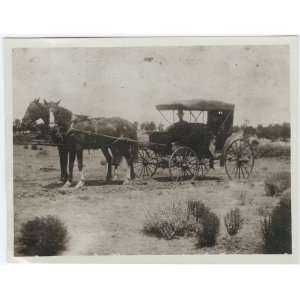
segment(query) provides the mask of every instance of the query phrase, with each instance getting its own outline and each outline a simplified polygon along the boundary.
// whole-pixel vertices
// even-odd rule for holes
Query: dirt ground
[[[215,170],[210,171],[209,176],[203,180],[189,181],[179,184],[173,183],[168,180],[167,171],[161,172],[158,179],[138,180],[128,185],[123,185],[121,180],[113,184],[105,183],[106,166],[100,163],[103,158],[99,151],[84,152],[85,173],[87,181],[86,186],[79,190],[73,188],[63,189],[56,183],[60,176],[59,163],[57,149],[53,147],[45,147],[41,150],[24,149],[23,146],[14,146],[14,199],[15,237],[18,237],[21,224],[37,216],[54,215],[58,217],[66,224],[70,238],[67,250],[62,255],[97,255],[120,254],[162,254],[241,253],[248,254],[261,252],[260,220],[277,204],[278,198],[265,196],[264,185],[264,179],[270,172],[283,171],[288,171],[290,167],[289,160],[276,158],[256,160],[253,175],[249,181],[241,182],[229,181],[226,176],[225,170],[217,165]],[[198,249],[194,238],[181,238],[168,241],[145,235],[142,231],[147,212],[152,212],[175,200],[184,202],[191,199],[203,201],[210,209],[220,217],[221,224],[217,242],[214,247]],[[223,220],[226,213],[231,209],[239,207],[245,222],[240,232],[234,237],[228,237]],[[75,164],[75,182],[79,175]],[[124,176],[124,170],[121,166],[120,175]]]

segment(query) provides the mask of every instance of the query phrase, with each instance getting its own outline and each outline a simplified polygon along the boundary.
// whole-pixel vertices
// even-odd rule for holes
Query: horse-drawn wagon
[[[166,120],[165,112],[170,110],[173,114],[173,123],[165,132],[154,132],[149,135],[149,144],[139,144],[138,158],[135,164],[135,170],[138,177],[150,177],[155,175],[156,171],[160,168],[169,170],[170,177],[175,181],[180,181],[192,178],[205,176],[214,165],[215,160],[219,160],[221,166],[225,166],[226,173],[230,179],[247,179],[251,174],[254,164],[254,156],[250,145],[244,131],[233,133],[233,127],[234,105],[219,101],[210,101],[198,99],[157,105],[156,108]],[[183,120],[184,111],[188,114],[189,122]],[[178,122],[174,122],[175,110],[179,118]]]
[[[219,160],[221,166],[225,166],[226,173],[230,179],[247,179],[251,174],[254,164],[254,156],[250,145],[244,131],[233,133],[233,127],[234,105],[219,101],[193,100],[156,105],[157,109],[166,120],[165,112],[170,110],[173,114],[173,122],[166,131],[150,133],[148,142],[142,142],[137,137],[137,129],[132,123],[120,118],[101,118],[75,117],[71,111],[60,106],[58,102],[49,102],[40,103],[36,98],[29,106],[22,121],[24,127],[32,126],[39,118],[43,120],[41,135],[49,138],[35,138],[32,144],[56,145],[59,151],[61,168],[61,181],[72,182],[74,160],[76,154],[78,161],[78,167],[82,177],[80,184],[84,184],[82,154],[83,149],[101,149],[108,163],[107,180],[112,180],[112,163],[117,169],[118,157],[125,157],[130,171],[129,179],[136,177],[144,178],[154,176],[158,168],[168,169],[170,177],[173,181],[181,181],[198,177],[204,177],[210,169],[214,167],[215,161]],[[52,112],[54,116],[54,127],[51,128],[50,116]],[[184,120],[184,113],[188,113],[189,121]],[[175,111],[177,111],[178,121],[174,122]],[[69,173],[66,171],[69,162]]]

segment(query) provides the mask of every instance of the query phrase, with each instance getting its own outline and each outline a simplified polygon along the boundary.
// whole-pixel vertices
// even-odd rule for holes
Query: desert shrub
[[[219,230],[219,218],[213,213],[200,201],[188,201],[187,206],[184,205],[180,202],[173,202],[172,205],[160,209],[154,213],[147,214],[147,217],[143,227],[143,232],[147,234],[166,239],[171,239],[182,236],[196,236],[197,238],[199,247],[212,246],[215,244],[217,235]]]
[[[263,247],[264,253],[273,254],[291,253],[292,249],[291,230],[291,197],[290,190],[286,190],[282,195],[280,200],[279,205],[274,208],[271,215],[265,217],[261,224],[261,229],[263,240]]]
[[[191,217],[196,219],[195,220],[196,222],[200,222],[201,219],[206,216],[209,211],[209,210],[201,201],[193,200],[189,200],[187,204],[188,210],[188,217],[191,218]]]
[[[20,254],[27,256],[32,256],[36,255],[41,256],[51,256],[56,255],[60,253],[66,249],[66,245],[68,240],[67,234],[67,230],[64,224],[57,218],[53,216],[49,216],[45,217],[38,217],[23,224],[21,228],[20,235],[18,241]]]
[[[259,144],[257,148],[256,156],[259,157],[273,157],[290,156],[290,144],[286,143],[281,143],[275,142],[271,143],[272,142],[264,144]]]
[[[219,224],[220,226],[219,218],[213,212],[209,211],[202,217],[201,222],[201,229],[196,232],[197,237],[198,241],[198,247],[210,247],[215,245],[217,236],[219,232]]]
[[[227,231],[230,236],[236,235],[241,228],[243,223],[243,219],[241,218],[240,209],[236,208],[237,209],[231,209],[229,213],[228,212],[224,218],[224,223]]]
[[[215,245],[217,235],[219,231],[219,221],[218,217],[207,208],[201,201],[193,200],[189,200],[187,206],[188,204],[188,217],[194,219],[196,223],[202,226],[197,227],[196,234],[198,241],[198,247],[209,247]]]
[[[189,220],[188,213],[186,207],[180,202],[173,202],[170,206],[164,207],[159,208],[156,212],[152,213],[148,212],[146,216],[146,220],[143,227],[143,232],[149,235],[152,235],[160,238],[171,239],[181,236],[192,234],[196,229],[197,224],[193,220]]]
[[[273,173],[266,178],[265,183],[265,191],[267,196],[270,196],[279,195],[285,190],[291,187],[291,177],[290,172],[276,172],[278,173]]]

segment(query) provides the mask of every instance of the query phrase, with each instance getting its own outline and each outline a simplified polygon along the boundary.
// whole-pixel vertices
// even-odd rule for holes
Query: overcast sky
[[[22,118],[30,101],[37,97],[45,98],[49,101],[62,99],[61,105],[78,114],[86,114],[92,116],[119,116],[128,120],[141,122],[147,120],[164,121],[156,110],[154,105],[170,101],[199,98],[219,100],[235,104],[235,111],[234,124],[241,124],[247,119],[253,125],[274,123],[289,122],[289,46],[197,46],[192,47],[102,48],[39,48],[13,49],[13,74],[14,118]]]

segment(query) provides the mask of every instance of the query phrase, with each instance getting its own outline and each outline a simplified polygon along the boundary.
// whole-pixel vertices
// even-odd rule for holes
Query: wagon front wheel
[[[251,147],[248,142],[242,139],[239,139],[232,142],[226,150],[225,153],[225,169],[229,179],[248,179],[252,172],[254,164],[254,156]]]
[[[187,147],[180,147],[173,152],[169,160],[169,171],[171,179],[176,182],[190,179],[194,178],[198,175],[199,169],[199,162],[198,158],[196,154],[191,148]]]

